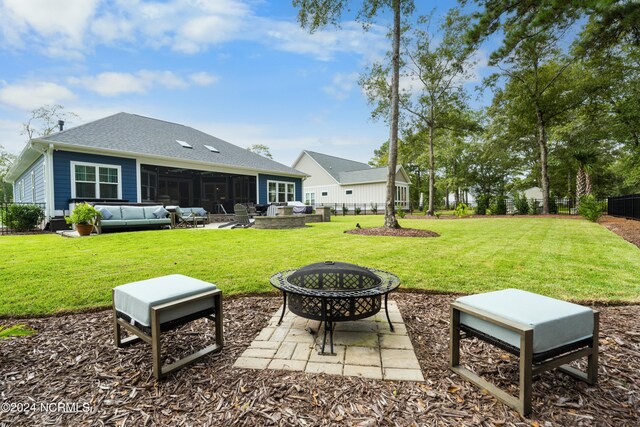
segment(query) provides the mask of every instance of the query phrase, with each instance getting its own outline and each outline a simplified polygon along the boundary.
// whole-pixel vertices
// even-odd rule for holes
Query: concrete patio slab
[[[389,315],[394,327],[394,333],[390,329],[384,309],[374,316],[359,321],[337,322],[334,329],[334,354],[330,354],[330,345],[328,335],[324,354],[320,354],[323,342],[324,330],[319,321],[305,319],[297,316],[287,310],[281,324],[278,325],[282,308],[272,315],[266,327],[259,333],[251,344],[234,363],[236,368],[286,370],[333,375],[350,376],[393,381],[424,381],[420,367],[401,315],[396,303],[389,300]]]

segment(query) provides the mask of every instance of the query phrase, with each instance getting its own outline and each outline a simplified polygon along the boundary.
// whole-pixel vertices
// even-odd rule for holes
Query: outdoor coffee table
[[[282,321],[288,304],[290,311],[304,318],[321,321],[324,326],[324,334],[321,354],[325,354],[327,331],[329,332],[331,351],[334,355],[333,336],[334,322],[358,320],[373,316],[380,311],[383,295],[386,315],[391,331],[395,330],[388,314],[388,294],[399,287],[400,281],[398,277],[385,271],[340,262],[326,261],[326,262],[311,264],[296,270],[287,270],[275,273],[269,282],[283,293],[284,303],[278,326]]]

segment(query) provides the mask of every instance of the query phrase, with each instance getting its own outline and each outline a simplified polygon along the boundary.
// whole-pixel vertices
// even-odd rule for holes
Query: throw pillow
[[[95,209],[101,213],[101,219],[104,220],[109,220],[113,216],[109,210],[106,207],[100,206]]]
[[[194,213],[199,216],[206,216],[206,210],[203,208],[196,208],[195,210],[194,208]]]
[[[161,219],[166,218],[169,213],[164,207],[160,206],[153,212],[153,213],[156,218]]]

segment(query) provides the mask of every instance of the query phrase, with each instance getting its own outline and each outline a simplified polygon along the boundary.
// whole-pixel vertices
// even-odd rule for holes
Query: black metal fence
[[[384,201],[379,203],[329,203],[325,204],[319,203],[315,204],[316,207],[327,206],[331,207],[333,215],[384,215],[385,205]],[[519,214],[529,215],[534,214],[542,214],[543,199],[527,199],[526,212],[519,212],[515,201],[511,199],[505,199],[506,212],[491,212],[491,205],[487,214],[504,214],[508,215]],[[577,207],[575,199],[571,198],[556,198],[550,201],[550,214],[577,215]],[[413,213],[424,212],[426,205],[420,210],[419,206],[415,205],[411,202],[406,203],[401,203],[396,205],[396,211],[402,210],[408,213]],[[472,209],[477,209],[477,203],[473,202],[466,205]],[[456,207],[456,203],[451,201],[449,210],[453,211]],[[442,207],[435,210],[437,211],[448,210]]]
[[[379,203],[316,203],[314,207],[330,207],[333,215],[384,215],[385,207],[384,201]],[[401,210],[409,212],[415,209],[408,203],[401,203],[396,205],[396,211]]]
[[[0,235],[4,235],[22,233],[44,232],[46,223],[44,215],[45,203],[28,203],[0,202]]]
[[[640,219],[640,194],[633,194],[629,195],[612,197],[608,197],[607,202],[607,212],[609,215],[636,219]]]

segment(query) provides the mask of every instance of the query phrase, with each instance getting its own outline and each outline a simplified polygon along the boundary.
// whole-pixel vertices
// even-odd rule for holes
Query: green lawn
[[[457,220],[400,220],[403,227],[426,228],[440,233],[441,237],[424,239],[359,236],[342,233],[359,222],[363,227],[381,226],[383,216],[333,217],[331,223],[313,224],[310,228],[291,230],[264,230],[248,229],[226,230],[172,230],[113,233],[78,239],[63,238],[55,235],[0,236],[0,317],[54,313],[60,311],[110,305],[112,287],[128,282],[174,273],[184,274],[215,283],[227,294],[274,291],[268,281],[270,275],[280,270],[326,260],[345,261],[387,270],[398,275],[404,288],[470,293],[513,287],[573,301],[591,300],[640,302],[640,250],[599,225],[580,220],[536,218],[488,218]]]

